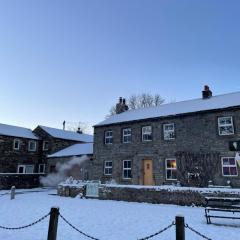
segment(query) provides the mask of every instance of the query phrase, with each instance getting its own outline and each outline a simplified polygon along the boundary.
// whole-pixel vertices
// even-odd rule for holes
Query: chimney
[[[128,106],[126,104],[126,99],[121,97],[120,96],[119,101],[116,105],[116,114],[119,114],[123,112],[128,110]]]
[[[82,134],[83,133],[80,127],[78,127],[77,133]]]
[[[66,123],[64,119],[63,124],[63,130],[65,130],[65,123]]]
[[[212,92],[207,84],[206,86],[205,84],[204,89],[202,92],[202,99],[208,99],[212,97]]]

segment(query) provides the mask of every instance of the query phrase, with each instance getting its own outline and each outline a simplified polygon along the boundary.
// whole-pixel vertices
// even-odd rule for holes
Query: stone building
[[[160,106],[127,111],[112,116],[94,127],[94,178],[105,182],[112,179],[121,184],[133,184],[156,185],[176,183],[178,181],[183,185],[207,186],[210,180],[215,185],[230,185],[240,187],[239,167],[235,159],[236,152],[230,150],[228,145],[235,141],[239,144],[240,136],[240,92],[231,93],[217,96],[213,96],[208,86],[205,86],[201,98],[197,99],[160,105]]]
[[[55,164],[48,165],[48,155],[56,153],[64,149],[77,144],[92,143],[93,141],[93,136],[81,133],[80,131],[76,132],[69,131],[53,128],[43,126],[39,126],[33,131],[29,129],[20,127],[3,124],[0,124],[0,188],[7,188],[13,185],[17,187],[35,187],[39,186],[39,177],[49,172],[54,171],[55,167]]]
[[[30,129],[2,124],[0,124],[0,189],[4,186],[18,185],[19,186],[38,186],[38,182],[39,174],[43,174],[42,167],[39,161],[40,148],[39,150],[40,141],[37,135],[34,134]]]

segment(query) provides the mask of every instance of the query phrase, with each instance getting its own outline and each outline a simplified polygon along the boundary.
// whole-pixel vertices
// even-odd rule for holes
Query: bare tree
[[[91,133],[91,129],[88,123],[84,122],[80,122],[80,121],[78,122],[66,122],[66,130],[72,131],[76,132],[80,130],[80,132],[88,134]]]
[[[148,93],[141,93],[143,94],[135,95],[137,94],[133,94],[127,99],[127,103],[130,110],[149,107],[153,106],[157,106],[163,103],[164,103],[164,99],[158,94],[153,95]],[[116,107],[114,106],[112,106],[109,113],[108,117],[113,115],[116,114]]]

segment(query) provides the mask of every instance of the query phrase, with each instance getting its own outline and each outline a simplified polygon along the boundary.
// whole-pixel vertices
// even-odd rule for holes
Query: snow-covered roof
[[[93,143],[78,143],[80,144],[75,144],[71,146],[57,152],[53,154],[49,155],[48,154],[48,158],[61,157],[78,156],[83,155],[88,155],[93,154]]]
[[[43,126],[38,126],[41,128],[46,132],[53,137],[62,139],[78,141],[85,142],[93,142],[93,136],[91,135],[85,134],[81,134],[76,132],[59,129]]]
[[[174,116],[174,115],[190,113],[202,111],[212,110],[219,109],[224,109],[224,108],[240,106],[240,91],[232,93],[214,96],[207,99],[196,99],[166,104],[161,105],[156,107],[142,108],[140,109],[127,111],[120,114],[117,114],[112,116],[96,125],[94,126],[100,126],[118,123],[147,119],[161,117]]]
[[[32,139],[38,139],[38,137],[34,135],[31,129],[15,126],[3,124],[0,123],[0,135],[9,136],[25,138]]]

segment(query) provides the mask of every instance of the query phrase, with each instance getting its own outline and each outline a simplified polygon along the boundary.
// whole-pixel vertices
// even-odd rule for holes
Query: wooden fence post
[[[176,216],[175,220],[176,226],[176,240],[185,240],[185,226],[184,217],[182,216]]]
[[[56,240],[57,238],[57,232],[58,222],[59,212],[59,208],[55,207],[52,207],[50,213],[49,227],[48,232],[48,236],[47,240]]]
[[[10,198],[11,200],[15,199],[15,188],[16,190],[15,186],[12,186],[11,189]]]

